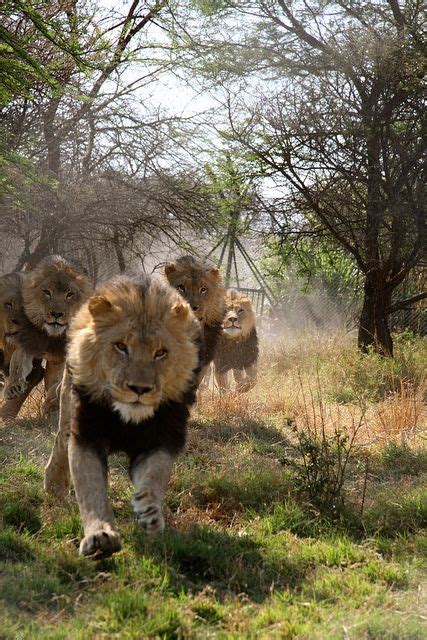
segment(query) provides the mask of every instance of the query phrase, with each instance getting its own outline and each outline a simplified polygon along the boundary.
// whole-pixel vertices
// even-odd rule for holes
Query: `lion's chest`
[[[103,451],[107,454],[120,451],[126,453],[131,460],[140,455],[155,449],[162,448],[175,456],[184,447],[186,436],[186,425],[189,414],[189,410],[186,404],[175,402],[166,403],[160,406],[152,417],[137,424],[124,421],[119,414],[108,406],[92,402],[82,395],[75,391],[72,397],[72,431],[79,440],[90,446]]]
[[[232,340],[222,335],[214,360],[215,365],[220,372],[225,372],[234,369],[242,369],[251,365],[258,359],[258,340],[256,330],[253,330],[245,340]]]

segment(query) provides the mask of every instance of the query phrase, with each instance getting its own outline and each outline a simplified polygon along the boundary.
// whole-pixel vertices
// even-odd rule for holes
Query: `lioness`
[[[222,325],[223,329],[214,358],[215,376],[220,390],[225,390],[228,386],[227,373],[232,369],[238,392],[246,392],[255,384],[257,375],[257,362],[259,353],[255,314],[250,299],[234,290],[229,290],[225,296],[226,314]]]
[[[132,278],[119,276],[100,285],[71,321],[65,371],[61,388],[59,429],[51,456],[45,471],[45,490],[60,496],[68,490],[71,473],[84,526],[84,536],[80,545],[80,553],[86,556],[107,556],[120,549],[120,536],[114,525],[112,510],[107,497],[107,457],[113,451],[124,451],[130,458],[130,477],[136,489],[131,502],[138,522],[149,534],[163,531],[162,500],[170,475],[174,458],[184,446],[189,408],[194,401],[202,349],[202,342],[200,326],[187,303],[169,286],[153,277]]]
[[[65,353],[66,332],[70,318],[90,292],[91,288],[89,281],[78,266],[59,256],[55,255],[44,258],[25,279],[22,286],[23,312],[19,322],[20,328],[16,338],[16,348],[12,356],[9,369],[9,376],[4,393],[5,399],[11,399],[25,392],[27,388],[27,377],[31,371],[34,359],[46,359],[46,367],[44,378],[46,393],[45,412],[49,413],[57,408],[56,390],[62,376]]]
[[[20,326],[23,308],[22,295],[22,284],[26,274],[19,272],[13,272],[0,277],[0,371],[4,378],[4,384],[6,384],[6,379],[9,375],[9,368],[11,359],[16,346],[16,342]],[[43,378],[44,370],[39,359],[32,362],[32,368],[26,380],[27,384],[26,392],[15,398],[4,401],[0,407],[0,419],[8,419],[16,417],[22,405],[31,391]]]
[[[218,268],[202,260],[198,260],[188,255],[165,265],[165,275],[170,284],[188,301],[193,311],[203,327],[205,350],[200,378],[202,380],[208,368],[209,364],[213,359],[218,340],[222,330],[222,323],[225,311],[224,296],[224,290],[222,286],[221,276]]]

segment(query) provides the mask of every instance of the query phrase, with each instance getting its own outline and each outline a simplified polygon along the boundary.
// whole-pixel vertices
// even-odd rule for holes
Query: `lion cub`
[[[9,400],[25,393],[28,385],[27,378],[32,369],[34,359],[46,359],[46,367],[44,378],[46,393],[45,412],[49,413],[57,408],[56,390],[62,376],[65,353],[66,332],[70,318],[91,291],[91,286],[87,278],[79,267],[57,255],[44,258],[24,280],[22,287],[23,309],[19,321],[19,329],[16,339],[16,347],[10,362],[9,376],[4,393],[5,398]]]
[[[227,373],[232,369],[238,392],[246,392],[255,384],[257,375],[257,363],[259,352],[255,314],[250,299],[234,290],[229,290],[225,296],[226,312],[222,327],[223,331],[214,357],[215,375],[220,390],[225,390],[228,386]]]
[[[120,536],[114,526],[113,515],[107,495],[107,457],[113,451],[123,451],[129,456],[131,479],[136,489],[131,502],[138,522],[149,534],[163,531],[162,502],[175,457],[184,446],[189,408],[194,402],[202,348],[200,327],[189,306],[174,289],[154,277],[133,278],[120,275],[100,285],[71,321],[65,371],[61,389],[59,430],[45,474],[45,490],[60,496],[68,490],[70,469],[84,526],[84,537],[80,545],[80,553],[86,556],[107,556],[120,549]]]
[[[6,379],[9,375],[9,368],[11,359],[16,347],[23,307],[22,294],[22,285],[26,274],[19,272],[13,272],[0,277],[0,371]],[[32,368],[27,378],[27,388],[25,393],[15,398],[4,401],[0,408],[0,419],[8,419],[16,417],[22,405],[31,391],[43,378],[44,370],[39,359],[32,362]]]
[[[188,255],[180,258],[174,262],[168,263],[165,267],[165,275],[170,284],[187,300],[202,326],[205,346],[205,350],[200,378],[202,380],[214,355],[222,329],[222,323],[225,313],[224,294],[219,269],[204,261],[198,260]]]

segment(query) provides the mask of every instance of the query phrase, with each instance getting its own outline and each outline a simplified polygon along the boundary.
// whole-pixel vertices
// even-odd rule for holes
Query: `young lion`
[[[174,262],[168,263],[165,267],[165,275],[170,284],[181,293],[188,302],[202,326],[205,346],[205,350],[200,378],[202,380],[214,355],[218,340],[222,330],[222,323],[225,313],[224,294],[219,269],[202,260],[198,260],[188,255],[180,258]]]
[[[12,356],[9,369],[9,377],[4,394],[6,399],[11,399],[25,392],[27,388],[27,377],[31,371],[34,359],[46,358],[46,367],[44,378],[46,392],[45,411],[49,413],[57,408],[56,389],[61,379],[65,354],[66,331],[70,318],[90,292],[91,288],[90,283],[79,267],[60,256],[48,256],[40,262],[34,270],[25,279],[22,286],[23,312],[19,322],[20,328],[16,338],[16,348]]]
[[[194,401],[202,348],[200,327],[189,306],[173,289],[158,279],[142,276],[138,278],[119,276],[100,286],[74,317],[70,326],[66,365],[61,391],[60,424],[55,444],[45,474],[45,490],[61,496],[69,489],[68,461],[84,526],[84,537],[80,545],[80,553],[86,556],[107,556],[120,549],[120,536],[114,526],[112,510],[107,497],[107,457],[113,451],[123,451],[129,456],[131,479],[136,489],[131,502],[138,522],[149,534],[163,531],[162,500],[170,475],[174,458],[184,446],[189,408]]]
[[[257,375],[257,362],[259,353],[255,314],[250,299],[234,290],[229,290],[225,296],[226,313],[223,323],[223,331],[214,358],[215,374],[220,390],[224,390],[228,387],[227,373],[232,369],[239,393],[247,391],[255,384]],[[244,370],[247,377],[242,376]]]
[[[9,365],[16,346],[16,342],[20,326],[20,319],[22,315],[23,304],[21,290],[25,274],[21,272],[13,272],[0,277],[0,371],[6,379],[9,374]],[[25,393],[13,399],[5,400],[0,408],[0,419],[8,419],[16,417],[23,403],[31,391],[43,378],[44,370],[39,359],[32,362],[32,369],[27,378],[27,387]]]

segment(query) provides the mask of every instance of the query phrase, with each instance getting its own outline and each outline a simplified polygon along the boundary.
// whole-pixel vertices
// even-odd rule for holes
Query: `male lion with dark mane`
[[[18,334],[20,329],[20,321],[23,312],[22,285],[26,274],[19,272],[13,272],[0,277],[0,372],[6,379],[9,375],[9,368],[11,359],[16,347]],[[43,378],[44,371],[39,360],[34,360],[29,374],[26,379],[27,387],[24,393],[15,398],[4,401],[0,408],[0,419],[8,419],[16,417],[22,405],[31,391]]]
[[[200,378],[201,381],[208,368],[208,364],[212,361],[222,328],[222,323],[225,311],[224,298],[224,291],[221,280],[221,276],[218,268],[202,260],[198,260],[188,255],[165,265],[165,274],[168,281],[189,303],[192,309],[202,326],[205,346],[205,350]]]
[[[234,290],[229,290],[225,296],[226,312],[222,326],[223,330],[214,358],[215,374],[220,391],[228,388],[228,372],[232,369],[238,392],[246,392],[255,384],[257,375],[257,363],[259,352],[256,324],[256,317],[250,299]]]
[[[9,368],[9,376],[4,393],[5,399],[12,399],[24,393],[28,387],[27,377],[31,372],[34,359],[46,359],[46,367],[44,378],[46,393],[45,412],[49,413],[57,408],[56,390],[62,376],[65,353],[66,332],[71,317],[91,291],[91,285],[80,267],[60,256],[55,255],[44,258],[24,280],[22,287],[23,310],[19,320],[19,329],[16,339],[16,348],[12,356]]]
[[[175,457],[185,444],[189,407],[194,403],[202,349],[201,328],[189,306],[174,289],[155,277],[137,277],[118,276],[99,286],[71,322],[65,372],[61,388],[59,429],[51,456],[45,471],[45,490],[60,497],[68,491],[71,474],[84,526],[84,537],[80,545],[80,553],[86,556],[108,556],[120,549],[120,536],[114,525],[113,515],[107,494],[107,457],[113,451],[123,451],[129,456],[130,474],[135,490],[131,503],[138,522],[148,533],[153,534],[163,530],[162,502]]]

